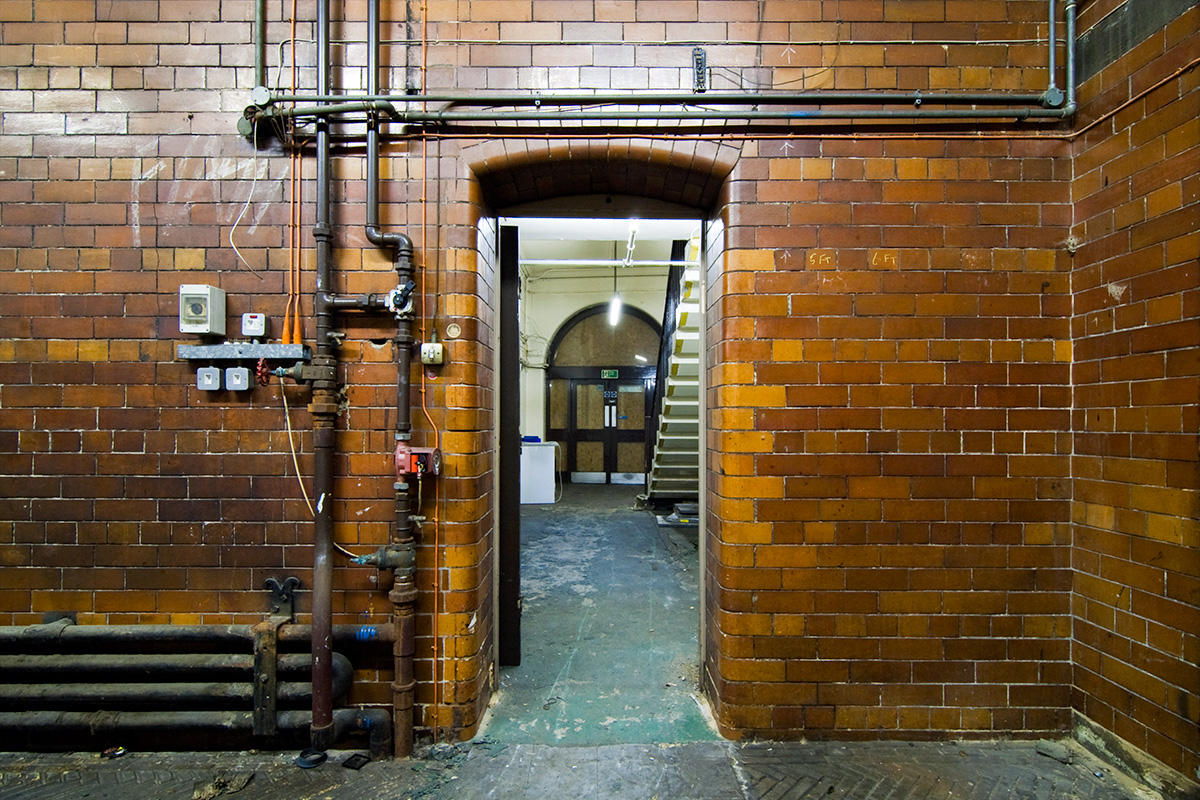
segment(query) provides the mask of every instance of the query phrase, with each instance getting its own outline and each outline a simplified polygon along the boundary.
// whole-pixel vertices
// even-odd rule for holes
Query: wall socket
[[[232,391],[248,391],[251,387],[251,381],[250,370],[245,367],[230,367],[225,370],[225,385],[227,390]]]
[[[221,370],[217,367],[205,367],[197,370],[197,388],[206,391],[220,391],[221,387]]]

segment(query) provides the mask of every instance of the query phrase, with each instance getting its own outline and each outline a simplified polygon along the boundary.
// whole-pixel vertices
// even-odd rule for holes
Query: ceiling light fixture
[[[614,293],[609,307],[608,318],[609,324],[614,327],[619,323],[622,310],[622,301],[617,289],[617,267],[614,266]]]

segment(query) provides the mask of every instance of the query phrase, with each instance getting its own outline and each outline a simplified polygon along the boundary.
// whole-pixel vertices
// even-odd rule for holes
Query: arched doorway
[[[461,156],[477,191],[472,220],[478,273],[490,297],[490,310],[495,313],[490,342],[495,376],[492,462],[487,478],[494,487],[490,554],[493,559],[491,602],[492,614],[492,649],[497,667],[521,665],[520,472],[521,415],[520,238],[515,226],[503,227],[502,216],[549,216],[571,219],[588,217],[701,219],[701,263],[714,266],[699,277],[701,309],[705,304],[703,287],[715,280],[723,265],[726,242],[722,192],[742,149],[736,142],[695,139],[591,139],[584,137],[559,140],[489,140],[462,148]],[[710,624],[703,592],[696,600],[699,620],[698,665],[706,664],[705,632]],[[698,576],[706,582],[705,546],[698,547]],[[701,492],[699,519],[704,519],[705,496]],[[704,420],[703,391],[698,415]],[[700,464],[704,463],[702,423]]]
[[[606,306],[598,305],[579,311],[562,326],[553,339],[548,352],[546,432],[549,440],[559,443],[557,470],[573,483],[605,483],[644,484],[646,472],[649,412],[661,339],[661,326],[638,308],[625,309],[614,324],[608,319]]]

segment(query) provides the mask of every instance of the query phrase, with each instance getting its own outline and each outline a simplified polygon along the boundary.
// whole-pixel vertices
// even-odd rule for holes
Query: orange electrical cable
[[[439,720],[441,700],[440,671],[441,656],[439,623],[441,583],[440,564],[440,525],[441,481],[435,480],[435,494],[433,515],[434,531],[433,554],[434,584],[434,595],[432,625],[432,674],[434,686],[432,725],[433,740],[437,742],[440,737],[440,724]],[[422,251],[427,255],[430,251],[427,225],[428,193],[428,157],[427,138],[422,138],[421,217]],[[428,4],[423,0],[421,5],[422,27],[420,78],[421,91],[425,94],[427,85],[428,27]],[[428,411],[427,397],[426,372],[422,366],[420,385],[421,402],[423,414],[434,431],[434,447],[440,450],[440,430]],[[419,276],[421,305],[419,317],[421,341],[425,342],[426,332],[425,290],[426,286],[425,275],[430,262],[424,258]],[[432,265],[437,269],[436,241]],[[433,300],[435,305],[433,315],[436,319],[436,296]],[[423,109],[428,105],[422,102]]]
[[[292,150],[294,158],[292,195],[296,198],[292,223],[292,249],[294,253],[294,262],[289,271],[289,290],[290,302],[294,310],[292,318],[292,327],[288,334],[292,344],[301,344],[303,340],[303,328],[300,301],[302,260],[302,225],[303,197],[302,193],[303,169],[303,152],[294,140]],[[292,0],[290,41],[292,68],[291,84],[294,92],[298,87],[298,68],[296,48],[297,36],[298,0]],[[295,133],[293,124],[293,140]]]

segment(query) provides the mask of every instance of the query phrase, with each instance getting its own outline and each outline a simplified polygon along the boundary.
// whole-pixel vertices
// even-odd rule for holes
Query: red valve
[[[410,447],[401,440],[397,445],[394,456],[397,480],[402,481],[409,475],[436,475],[440,470],[440,451],[434,448],[416,448]]]

